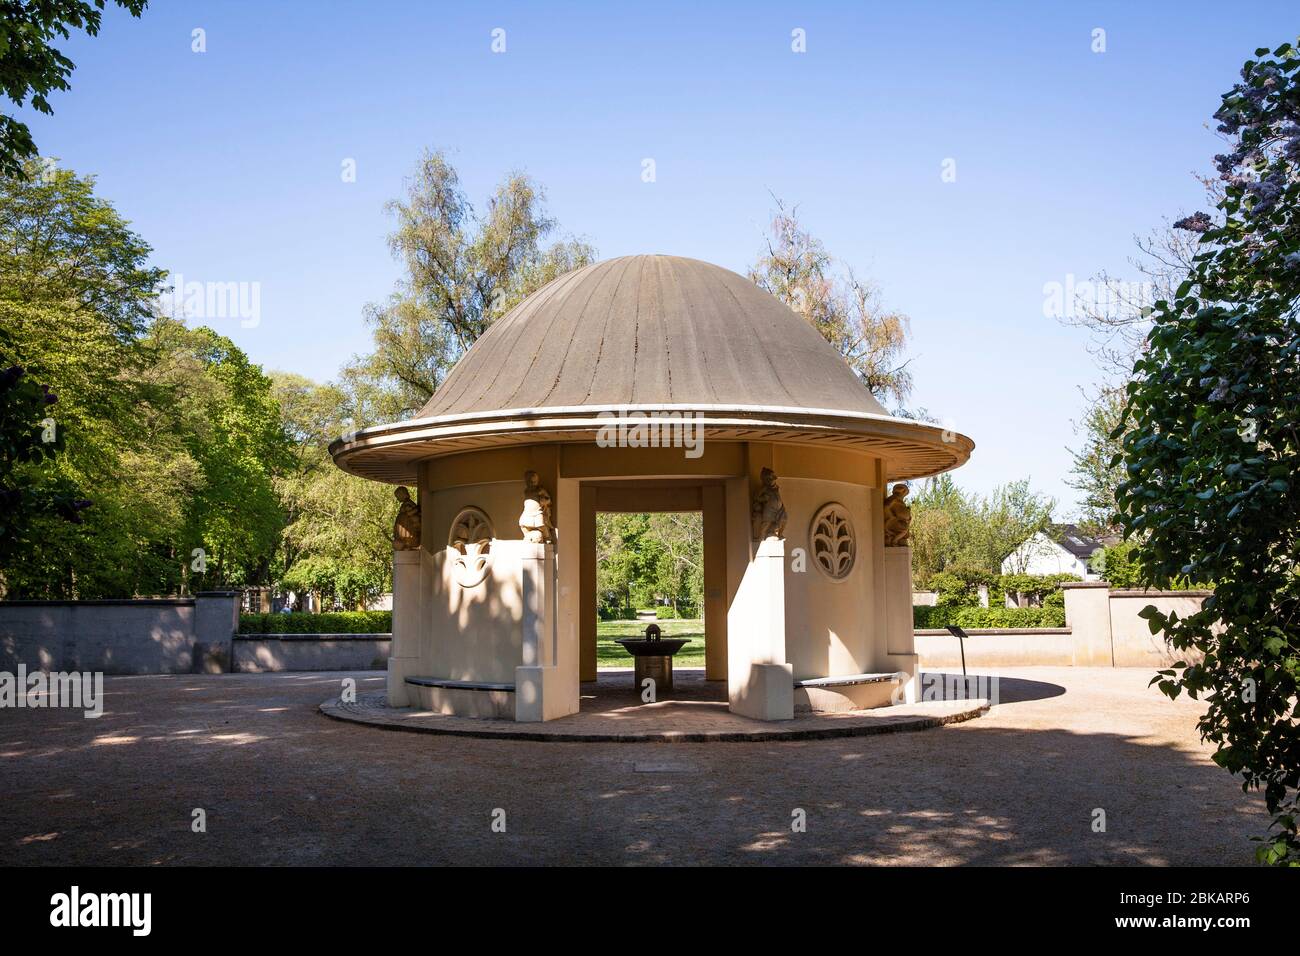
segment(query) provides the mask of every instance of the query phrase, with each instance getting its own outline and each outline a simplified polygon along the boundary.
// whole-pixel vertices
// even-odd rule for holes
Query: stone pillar
[[[520,546],[522,617],[522,663],[524,667],[554,665],[554,652],[552,619],[550,604],[552,585],[551,577],[554,566],[554,546],[549,543],[544,544],[524,542]]]
[[[515,720],[522,722],[537,722],[554,719],[577,711],[577,701],[572,694],[566,694],[558,664],[558,636],[554,597],[556,565],[554,543],[524,543],[520,546],[522,617],[521,664],[515,668]]]
[[[195,594],[194,637],[194,648],[191,661],[191,672],[196,673],[221,673],[233,670],[233,638],[238,629],[239,605],[239,591],[206,591]]]
[[[914,703],[919,697],[919,658],[915,652],[915,643],[912,604],[912,559],[910,546],[884,547],[884,590],[882,595],[885,611],[886,645],[888,668],[894,672],[907,674],[903,686],[902,703]]]
[[[705,486],[702,490],[703,518],[703,576],[704,592],[701,613],[705,630],[705,678],[711,681],[727,680],[728,660],[726,587],[727,583],[727,548],[725,494],[722,486]]]
[[[759,543],[745,572],[728,618],[728,685],[729,707],[732,712],[762,720],[793,720],[794,702],[792,666],[786,662],[785,599],[785,540],[769,537]]]
[[[1074,666],[1115,666],[1111,622],[1109,585],[1105,582],[1069,582],[1062,585],[1065,605],[1066,625],[1071,628],[1071,640]]]
[[[404,678],[417,675],[420,659],[421,599],[420,586],[422,549],[393,551],[392,640],[388,664],[387,701],[389,707],[405,707],[411,705],[411,696]]]

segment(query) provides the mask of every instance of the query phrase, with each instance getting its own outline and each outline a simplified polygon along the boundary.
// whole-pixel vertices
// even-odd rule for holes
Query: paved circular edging
[[[941,701],[833,715],[810,715],[752,730],[683,731],[637,731],[622,733],[593,729],[588,731],[565,729],[558,720],[541,724],[516,724],[504,721],[447,716],[407,708],[391,709],[386,706],[386,693],[358,695],[356,703],[345,703],[337,696],[319,704],[320,713],[331,719],[395,731],[443,735],[548,742],[609,743],[646,743],[760,742],[829,739],[922,730],[974,719],[988,712],[991,703],[985,698],[956,701]],[[591,721],[609,724],[595,714]]]

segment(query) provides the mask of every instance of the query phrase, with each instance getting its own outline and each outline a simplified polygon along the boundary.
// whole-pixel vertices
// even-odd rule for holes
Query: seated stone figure
[[[519,525],[525,541],[532,543],[546,543],[551,541],[551,532],[553,527],[551,519],[551,498],[548,492],[540,486],[540,478],[536,471],[530,470],[525,473],[524,507],[519,519]]]
[[[884,501],[884,543],[886,547],[896,547],[907,546],[909,542],[911,514],[910,508],[904,500],[909,493],[908,485],[898,482]]]
[[[412,500],[408,489],[400,485],[395,491],[395,496],[400,503],[393,530],[393,542],[394,550],[418,550],[421,543],[421,513],[420,506]]]
[[[751,508],[751,519],[754,540],[761,541],[769,537],[783,538],[787,520],[787,512],[782,502],[775,472],[770,468],[764,467],[760,474],[762,487],[754,497]]]

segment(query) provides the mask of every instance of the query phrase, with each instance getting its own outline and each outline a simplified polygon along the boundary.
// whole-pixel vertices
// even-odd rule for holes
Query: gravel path
[[[1023,668],[1002,671],[1001,704],[972,722],[905,734],[801,742],[673,744],[545,743],[394,733],[326,719],[315,708],[339,689],[340,673],[106,678],[105,716],[95,721],[57,710],[0,710],[0,864],[374,864],[505,863],[1249,864],[1254,850],[1248,838],[1268,825],[1261,801],[1212,764],[1194,732],[1197,702],[1171,702],[1146,686],[1150,673],[1141,669]],[[362,692],[382,690],[382,674],[355,674]],[[191,832],[193,809],[206,811],[207,833]],[[1106,833],[1092,832],[1095,808],[1106,813]],[[806,832],[791,832],[797,809],[806,814]],[[504,811],[506,833],[493,832],[494,810]]]

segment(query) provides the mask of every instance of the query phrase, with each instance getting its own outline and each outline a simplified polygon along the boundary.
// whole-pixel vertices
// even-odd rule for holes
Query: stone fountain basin
[[[686,644],[690,643],[689,639],[662,638],[656,641],[648,640],[644,638],[625,638],[615,640],[621,645],[634,657],[647,656],[671,656],[678,652]]]

